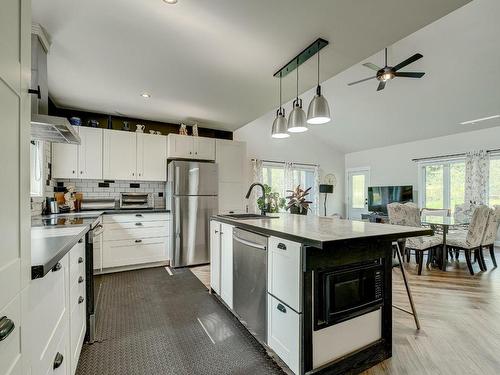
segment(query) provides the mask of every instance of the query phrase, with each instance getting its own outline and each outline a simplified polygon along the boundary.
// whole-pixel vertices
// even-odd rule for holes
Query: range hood
[[[32,93],[36,94],[31,97],[31,138],[34,140],[40,140],[57,143],[81,144],[80,137],[66,118],[53,116],[48,116],[48,91],[47,68],[47,53],[50,45],[46,33],[40,25],[32,25],[31,46],[31,81]]]

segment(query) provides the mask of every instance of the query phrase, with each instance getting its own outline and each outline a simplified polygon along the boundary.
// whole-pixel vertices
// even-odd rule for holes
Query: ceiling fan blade
[[[395,66],[394,66],[393,70],[396,71],[418,60],[424,56],[419,53],[418,53],[414,55],[400,63]]]
[[[363,82],[376,78],[376,76],[372,76],[374,77],[369,77],[361,80],[349,83],[348,86],[350,86]]]
[[[425,75],[425,73],[419,72],[395,72],[395,76],[398,77],[415,78],[420,78]]]
[[[377,91],[380,91],[384,89],[385,87],[386,82],[384,81],[380,81],[379,85],[378,86]]]
[[[381,70],[381,68],[374,64],[369,62],[362,64],[364,66],[368,68],[372,69],[376,71]]]

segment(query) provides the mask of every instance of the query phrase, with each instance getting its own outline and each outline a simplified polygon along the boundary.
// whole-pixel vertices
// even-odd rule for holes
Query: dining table
[[[447,253],[446,237],[449,231],[449,228],[452,227],[467,226],[469,224],[469,220],[467,218],[459,219],[455,218],[452,216],[442,216],[426,215],[421,217],[421,223],[424,225],[428,225],[435,230],[440,226],[443,238],[443,244],[440,256],[438,258],[438,265],[442,271],[446,271],[447,264],[448,260]]]

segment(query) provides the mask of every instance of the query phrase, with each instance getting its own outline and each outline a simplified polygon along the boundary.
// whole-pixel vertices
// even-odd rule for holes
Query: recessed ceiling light
[[[162,0],[166,3],[169,4],[175,4],[179,1],[177,0]]]
[[[151,96],[151,94],[147,93],[143,93],[140,95],[144,98],[150,98]]]
[[[492,115],[494,116],[490,116],[473,120],[462,122],[461,121],[460,125],[477,124],[476,123],[485,121],[493,119],[500,118],[500,115]]]

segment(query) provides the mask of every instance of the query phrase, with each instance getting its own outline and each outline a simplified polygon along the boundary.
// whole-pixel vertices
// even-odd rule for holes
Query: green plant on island
[[[277,213],[285,207],[286,203],[285,198],[282,198],[278,192],[273,192],[270,186],[264,183],[264,192],[265,198],[259,197],[257,200],[257,204],[260,210],[265,209],[266,212],[271,213]]]

